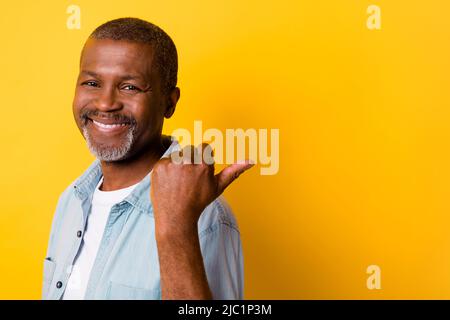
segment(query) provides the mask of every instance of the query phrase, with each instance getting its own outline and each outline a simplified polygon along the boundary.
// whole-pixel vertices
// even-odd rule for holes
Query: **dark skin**
[[[212,299],[212,294],[208,284],[201,253],[197,227],[198,220],[205,207],[221,194],[227,186],[252,165],[248,162],[230,165],[215,176],[214,165],[208,163],[192,164],[187,157],[183,163],[175,163],[169,158],[159,159],[167,148],[163,143],[161,135],[164,118],[170,118],[174,112],[180,95],[179,87],[168,91],[163,89],[161,78],[154,65],[153,56],[154,52],[151,45],[125,41],[88,39],[81,55],[80,68],[73,105],[73,111],[76,122],[81,132],[84,124],[89,132],[94,144],[112,148],[123,145],[129,128],[135,125],[136,140],[126,157],[118,161],[100,161],[104,179],[101,189],[105,191],[117,190],[138,183],[153,169],[150,195],[154,211],[155,229],[160,268],[162,299]],[[103,128],[104,125],[114,125],[114,128]],[[197,149],[201,152],[207,146],[201,146]],[[84,113],[87,118],[80,118]]]
[[[137,127],[137,138],[127,158],[122,161],[106,162],[101,162],[104,179],[101,189],[105,191],[117,190],[135,184],[144,178],[165,151],[161,138],[161,134],[164,118],[170,118],[174,112],[180,93],[179,88],[174,88],[170,93],[165,93],[157,71],[153,65],[153,50],[150,45],[124,41],[88,39],[82,53],[80,64],[80,73],[77,81],[76,90],[73,102],[73,113],[78,126],[81,132],[80,113],[87,110],[97,111],[99,115],[90,118],[107,124],[115,122],[107,117],[116,114],[121,114],[134,117]],[[87,125],[95,142],[113,146],[117,146],[123,140],[124,132],[113,134],[98,131],[89,119]]]

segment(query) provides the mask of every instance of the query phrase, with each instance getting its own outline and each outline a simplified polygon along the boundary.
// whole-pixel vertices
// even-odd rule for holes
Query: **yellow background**
[[[174,117],[165,123],[165,132],[170,133],[177,128],[193,129],[193,120],[203,120],[203,128],[280,128],[280,170],[276,176],[260,176],[258,166],[242,176],[225,193],[235,212],[241,228],[245,259],[245,299],[450,298],[450,203],[449,199],[450,167],[450,80],[450,4],[447,0],[407,1],[260,1],[60,1],[10,1],[0,3],[1,57],[0,61],[1,133],[0,298],[40,299],[42,270],[51,222],[58,196],[93,161],[73,121],[71,107],[81,47],[85,39],[96,26],[110,19],[126,16],[140,17],[160,25],[174,39],[179,52],[181,99]],[[372,3],[381,7],[382,30],[368,30],[366,9]],[[381,267],[381,290],[368,290],[366,269],[371,263]],[[81,30],[68,30],[66,8],[73,3],[81,8]]]

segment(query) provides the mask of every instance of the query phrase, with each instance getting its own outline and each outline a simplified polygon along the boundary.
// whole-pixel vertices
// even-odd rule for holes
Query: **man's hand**
[[[214,176],[214,165],[208,156],[211,152],[210,145],[204,144],[196,148],[191,146],[185,147],[182,151],[172,154],[170,158],[164,158],[158,161],[153,168],[151,186],[151,196],[154,212],[155,219],[161,231],[168,232],[182,232],[187,228],[191,228],[197,225],[198,218],[207,205],[215,199],[242,173],[254,165],[248,161],[230,165]],[[195,157],[202,162],[195,165]]]
[[[154,166],[151,179],[151,196],[155,220],[156,236],[160,263],[162,294],[162,299],[206,299],[211,297],[205,274],[199,243],[197,226],[198,220],[203,210],[227,188],[240,174],[254,165],[248,161],[230,165],[215,176],[214,171],[214,165],[211,160],[211,150],[209,145],[204,144],[196,148],[189,146],[167,158],[160,159]]]

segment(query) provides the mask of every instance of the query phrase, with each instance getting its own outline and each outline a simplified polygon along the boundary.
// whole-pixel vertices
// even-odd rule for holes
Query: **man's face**
[[[153,60],[153,50],[150,45],[132,42],[90,38],[86,43],[82,53],[80,64],[80,71],[76,86],[76,90],[73,102],[73,111],[76,122],[87,142],[90,150],[98,159],[105,161],[114,161],[126,159],[138,153],[149,146],[160,138],[167,101],[161,90],[161,82]]]

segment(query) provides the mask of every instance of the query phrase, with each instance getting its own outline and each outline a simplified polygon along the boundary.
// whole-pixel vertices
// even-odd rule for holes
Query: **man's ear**
[[[165,118],[170,118],[173,114],[175,111],[176,105],[180,97],[180,90],[178,87],[174,87],[176,88],[172,89],[168,96],[168,101],[165,113],[164,114]]]

